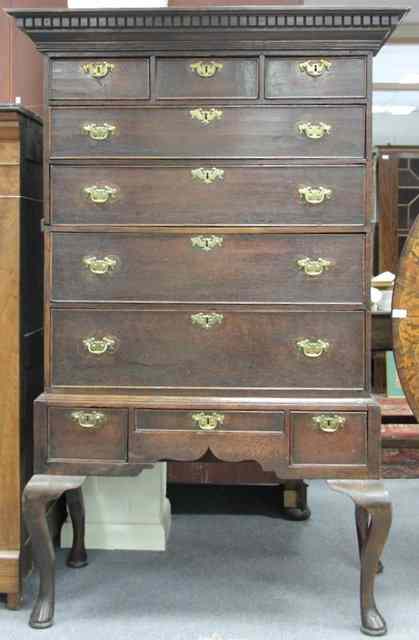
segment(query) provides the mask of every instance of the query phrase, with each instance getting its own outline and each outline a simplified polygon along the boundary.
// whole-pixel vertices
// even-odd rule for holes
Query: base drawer
[[[308,412],[292,412],[291,417],[291,465],[367,465],[367,414],[363,412],[344,412],[330,413]]]
[[[147,463],[162,460],[185,461],[197,461],[208,455],[221,461],[228,462],[239,462],[256,459],[262,466],[270,470],[275,469],[281,469],[285,471],[288,467],[288,439],[284,432],[242,432],[242,433],[223,431],[212,433],[200,431],[178,431],[174,430],[152,430],[148,431],[136,430],[131,434],[129,450],[129,463]]]
[[[48,411],[48,460],[58,459],[122,461],[127,460],[127,437],[128,411],[123,409],[60,408],[50,407]]]
[[[157,430],[207,432],[250,431],[255,432],[263,431],[268,432],[282,432],[284,428],[284,412],[252,412],[238,411],[234,412],[216,411],[176,411],[138,410],[135,413],[135,431],[142,431]]]

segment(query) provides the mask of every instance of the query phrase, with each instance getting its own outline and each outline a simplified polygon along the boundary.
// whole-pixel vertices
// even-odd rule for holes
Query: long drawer
[[[52,248],[52,301],[144,301],[210,302],[365,303],[364,272],[365,237],[361,234],[343,235],[216,234],[120,233],[63,233],[55,232],[51,234]]]
[[[209,183],[195,177],[192,172],[202,166],[198,161],[195,165],[143,167],[69,166],[52,165],[51,170],[51,222],[59,224],[215,225],[229,224],[250,225],[306,225],[310,226],[335,225],[362,225],[365,221],[365,171],[362,167],[348,166],[233,166],[218,161],[215,166],[222,171],[222,176]]]
[[[122,157],[126,156],[152,158],[164,157],[193,158],[279,158],[283,157],[332,158],[346,157],[360,159],[365,157],[365,109],[361,107],[321,107],[317,106],[283,107],[237,107],[217,105],[218,116],[206,123],[208,107],[178,108],[145,107],[141,108],[77,108],[53,108],[51,115],[51,155],[55,157]]]
[[[313,310],[301,312],[223,307],[162,308],[153,306],[137,310],[98,309],[52,309],[51,314],[51,382],[53,386],[75,387],[232,388],[301,389],[363,389],[365,384],[365,314],[361,311],[322,312]]]

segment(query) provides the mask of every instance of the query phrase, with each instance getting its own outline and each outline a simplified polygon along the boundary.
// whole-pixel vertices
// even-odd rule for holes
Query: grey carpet
[[[65,554],[59,550],[57,560],[57,601],[55,626],[49,630],[37,631],[27,628],[27,622],[35,580],[32,576],[26,583],[24,607],[19,612],[13,612],[0,608],[0,640],[132,640],[347,640],[360,638],[358,604],[358,575],[352,501],[328,490],[323,482],[311,482],[309,492],[312,519],[304,523],[294,523],[263,515],[256,508],[256,514],[186,514],[183,509],[174,514],[171,538],[167,553],[90,551],[90,565],[80,571],[65,568]],[[378,605],[386,616],[391,640],[412,640],[419,635],[418,597],[419,593],[419,481],[387,481],[394,503],[394,525],[384,557],[385,571],[378,579],[376,594]]]

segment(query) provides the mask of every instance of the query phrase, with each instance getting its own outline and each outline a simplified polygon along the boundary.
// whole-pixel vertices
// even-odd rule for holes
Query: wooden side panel
[[[19,198],[1,199],[0,234],[0,362],[0,378],[2,382],[0,386],[0,515],[0,550],[17,550],[20,545],[20,511],[17,507],[20,503],[20,494],[21,490],[19,462],[20,450],[20,418],[19,395],[20,378],[19,349],[20,318],[19,305]]]

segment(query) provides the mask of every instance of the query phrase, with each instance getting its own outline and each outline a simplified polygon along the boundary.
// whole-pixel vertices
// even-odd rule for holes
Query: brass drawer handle
[[[116,339],[107,335],[102,338],[91,337],[83,340],[83,344],[89,353],[93,355],[102,355],[106,353],[113,353],[116,348]]]
[[[102,427],[106,421],[105,414],[100,412],[94,411],[76,411],[71,413],[71,417],[73,421],[78,423],[78,425],[84,429],[97,429]]]
[[[87,256],[83,258],[83,264],[89,269],[92,274],[101,275],[109,273],[115,268],[118,262],[117,258],[113,256],[106,256],[101,259],[94,256]]]
[[[223,180],[224,176],[224,170],[215,167],[208,169],[202,168],[192,169],[191,172],[192,178],[199,180],[207,184],[213,184],[217,180]]]
[[[304,62],[299,63],[298,66],[299,71],[306,74],[311,77],[320,77],[326,72],[330,70],[332,66],[332,62],[325,59],[321,59],[317,60],[308,60]]]
[[[89,136],[92,140],[99,141],[103,141],[108,139],[114,134],[116,130],[116,126],[106,123],[100,125],[95,123],[87,123],[82,126],[82,131]]]
[[[114,199],[119,189],[107,185],[103,186],[92,185],[84,188],[83,191],[91,201],[95,204],[105,204]]]
[[[309,358],[317,358],[321,357],[324,353],[328,351],[330,344],[328,341],[321,339],[302,339],[297,342],[298,349],[302,351],[304,355]]]
[[[223,314],[215,313],[200,313],[191,315],[192,324],[195,324],[205,329],[209,329],[216,325],[221,325],[224,318]]]
[[[306,122],[298,124],[298,130],[300,134],[310,139],[314,140],[318,140],[330,134],[332,129],[331,125],[321,122],[316,123]]]
[[[223,64],[218,62],[212,61],[200,61],[195,63],[190,64],[191,70],[196,73],[199,77],[204,78],[210,78],[214,76],[219,71],[223,70]]]
[[[200,236],[191,237],[191,243],[193,247],[200,249],[206,252],[210,251],[217,247],[222,247],[223,245],[224,238],[220,236],[212,235],[207,236],[199,235]]]
[[[214,431],[218,426],[223,424],[224,420],[224,415],[220,413],[214,412],[210,414],[207,414],[203,412],[192,414],[192,418],[200,429],[204,431]]]
[[[101,62],[93,62],[82,64],[81,67],[85,74],[89,75],[93,79],[100,79],[105,77],[113,71],[115,67],[115,65],[106,61]]]
[[[298,192],[302,200],[309,204],[314,205],[318,205],[323,203],[327,199],[331,199],[333,193],[332,189],[321,186],[317,187],[306,186],[299,188]]]
[[[303,270],[306,275],[312,277],[316,277],[322,275],[332,264],[332,262],[326,259],[322,258],[314,258],[304,257],[297,260],[297,265],[299,269]]]
[[[203,125],[208,125],[215,121],[222,119],[223,115],[223,110],[214,108],[208,109],[197,108],[190,111],[190,115],[192,119],[196,119]]]
[[[328,433],[335,433],[343,429],[346,422],[346,418],[342,416],[334,415],[328,415],[324,414],[311,418],[314,424],[314,428],[323,432]]]

